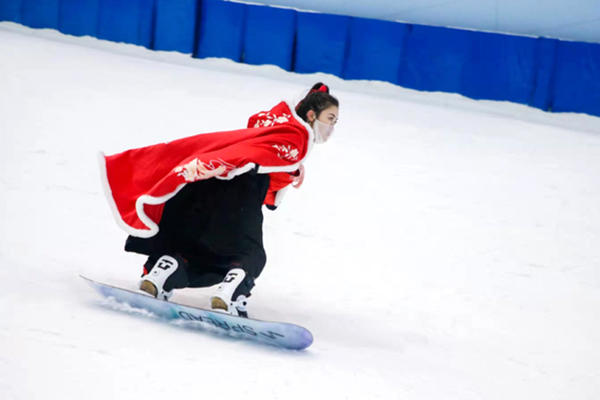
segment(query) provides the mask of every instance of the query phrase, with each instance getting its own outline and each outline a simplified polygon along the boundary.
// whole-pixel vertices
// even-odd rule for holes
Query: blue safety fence
[[[332,74],[341,77],[346,57],[346,52],[349,36],[351,17],[313,13],[299,13],[297,21],[295,59],[294,71],[300,73],[313,73],[320,72]]]
[[[348,53],[345,60],[344,79],[363,79],[384,81],[399,84],[399,72],[404,55],[405,45],[410,32],[410,25],[391,22],[360,18],[352,18],[350,27]]]
[[[582,112],[600,116],[600,44],[594,44],[562,41],[558,43],[556,55],[554,93],[552,102],[550,107],[553,112]]]
[[[64,33],[76,36],[88,36],[97,37],[97,30],[98,12],[101,0],[61,0],[59,12],[59,30]]]
[[[58,29],[59,13],[59,8],[60,0],[22,0],[21,11],[22,9],[21,20],[23,24],[33,28],[45,28]]]
[[[22,23],[22,0],[2,0],[0,3],[0,21],[9,21],[18,23]]]
[[[175,51],[191,55],[194,51],[197,15],[199,9],[197,0],[156,0],[156,11],[154,37],[154,50]]]
[[[535,88],[535,68],[537,40],[533,38],[477,32],[472,32],[468,39],[470,46],[461,77],[461,94],[474,99],[488,99],[492,98],[524,104],[530,104]]]
[[[297,14],[294,10],[262,6],[251,6],[247,8],[245,24],[245,30],[243,36],[243,61],[248,64],[257,65],[269,64],[278,66],[283,69],[291,71],[293,67],[294,45],[296,29],[296,22]]]
[[[427,26],[413,26],[407,42],[405,55],[400,73],[400,85],[417,90],[455,92],[474,99],[494,99],[526,104],[530,103],[534,94],[537,39],[530,38]]]
[[[456,93],[475,99],[509,101],[555,112],[579,112],[600,116],[600,44],[574,42],[390,22],[343,16],[304,12],[287,9],[216,0],[0,0],[0,21],[12,21],[32,27],[57,29],[64,33],[79,36],[87,35],[107,40],[134,44],[157,50],[176,51],[200,58],[219,57],[255,65],[269,64],[298,73],[325,72],[345,79],[384,81],[420,91],[436,91]]]
[[[543,110],[550,110],[552,101],[553,92],[554,67],[555,65],[556,51],[559,41],[554,39],[539,38],[536,56],[536,63],[535,68],[536,76],[534,86],[535,88],[530,105]]]
[[[97,38],[117,42],[121,42],[133,44],[151,48],[152,44],[154,27],[154,0],[100,0],[98,12],[98,19]]]
[[[197,50],[195,56],[199,58],[217,57],[222,58],[227,58],[237,62],[242,62],[244,24],[247,6],[245,4],[229,2],[218,0],[202,0],[199,25],[199,34]]]

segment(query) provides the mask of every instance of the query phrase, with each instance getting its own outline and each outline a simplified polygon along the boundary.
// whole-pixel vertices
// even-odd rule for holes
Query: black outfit
[[[255,279],[260,275],[266,263],[266,254],[263,247],[262,228],[263,219],[262,206],[269,187],[270,179],[268,174],[257,174],[250,172],[228,181],[214,178],[188,184],[174,197],[166,202],[159,226],[159,232],[154,237],[146,239],[129,236],[124,247],[126,251],[149,255],[145,266],[148,273],[161,255],[170,255],[184,260],[186,276],[179,275],[175,282],[166,281],[173,288],[212,286],[221,282],[230,269],[241,268],[246,272],[246,280],[236,291],[249,297]],[[171,290],[165,283],[165,290]]]

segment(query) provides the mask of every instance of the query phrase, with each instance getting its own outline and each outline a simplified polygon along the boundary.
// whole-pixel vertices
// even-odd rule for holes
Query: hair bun
[[[296,111],[301,118],[307,123],[307,114],[309,110],[313,110],[317,115],[325,109],[333,105],[334,106],[339,107],[339,101],[329,93],[329,87],[320,82],[313,86],[303,100],[300,101],[296,107]]]

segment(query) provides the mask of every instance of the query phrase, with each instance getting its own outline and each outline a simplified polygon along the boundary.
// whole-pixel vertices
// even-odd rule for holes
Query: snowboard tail
[[[308,330],[300,326],[288,323],[263,321],[250,318],[244,318],[201,308],[160,300],[138,292],[106,284],[81,276],[94,289],[105,298],[111,298],[121,304],[126,304],[133,308],[147,311],[162,319],[173,321],[181,321],[201,327],[208,331],[217,332],[231,337],[250,340],[282,348],[296,350],[302,350],[310,346],[313,341],[313,336]]]

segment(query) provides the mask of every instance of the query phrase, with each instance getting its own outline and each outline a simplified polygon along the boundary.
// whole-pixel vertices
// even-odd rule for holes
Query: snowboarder
[[[275,210],[289,185],[299,188],[304,180],[303,163],[315,143],[324,143],[330,138],[339,115],[339,103],[325,84],[317,83],[295,107],[283,101],[267,112],[258,113],[250,118],[246,129],[198,135],[164,144],[145,147],[102,158],[105,174],[105,189],[117,221],[130,235],[125,243],[125,251],[148,255],[139,289],[159,299],[169,300],[174,289],[219,285],[210,300],[211,309],[247,317],[247,300],[266,263],[262,234],[262,205]]]

